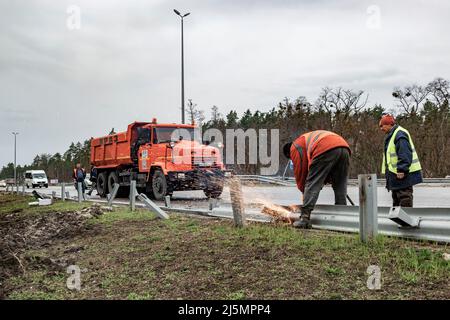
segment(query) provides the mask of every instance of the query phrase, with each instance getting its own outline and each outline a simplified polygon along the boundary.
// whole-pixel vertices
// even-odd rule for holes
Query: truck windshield
[[[193,141],[196,139],[195,134],[195,128],[186,128],[166,127],[158,127],[154,129],[154,136],[153,143],[168,143],[172,141],[185,140]]]
[[[40,173],[38,174],[33,174],[33,178],[38,179],[44,179],[46,178],[45,174]]]

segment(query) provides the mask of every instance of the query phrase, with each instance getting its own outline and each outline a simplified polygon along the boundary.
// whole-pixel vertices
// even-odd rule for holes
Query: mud
[[[37,249],[51,246],[56,241],[65,240],[70,239],[88,230],[92,230],[92,226],[87,225],[86,222],[89,218],[97,217],[103,213],[102,207],[96,205],[79,211],[35,213],[28,214],[22,210],[12,210],[12,212],[0,215],[0,263],[1,267],[0,272],[0,300],[5,294],[3,284],[6,279],[26,272],[27,269],[40,264],[53,265],[57,268],[68,265],[71,261],[59,261],[62,259],[56,259],[36,257],[25,255],[25,252],[31,249]],[[81,248],[70,248],[69,251],[75,252],[83,249]]]

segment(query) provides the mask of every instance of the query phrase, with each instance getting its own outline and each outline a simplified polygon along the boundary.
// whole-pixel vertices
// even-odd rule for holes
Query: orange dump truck
[[[135,179],[139,193],[143,192],[155,199],[160,200],[176,191],[189,190],[203,190],[206,196],[214,198],[220,197],[222,192],[225,178],[232,174],[226,170],[221,157],[221,152],[219,148],[203,144],[200,139],[196,139],[196,127],[192,125],[170,124],[158,124],[155,118],[152,122],[135,122],[129,125],[127,131],[91,139],[91,165],[95,168],[97,179],[97,193],[104,198],[113,188],[114,184],[119,184],[119,194],[128,195],[131,181]]]

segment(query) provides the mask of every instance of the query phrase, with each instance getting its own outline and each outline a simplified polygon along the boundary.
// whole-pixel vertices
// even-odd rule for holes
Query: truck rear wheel
[[[166,196],[168,191],[168,187],[166,178],[164,174],[161,170],[157,170],[153,173],[152,180],[152,190],[153,196],[155,200],[163,200],[165,196]]]
[[[107,173],[108,172],[102,172],[98,175],[97,182],[97,192],[100,197],[106,197],[106,195],[108,192]]]
[[[108,177],[108,189],[111,194],[112,192],[115,184],[119,184],[119,178],[117,173],[115,172],[111,172]],[[120,187],[116,195],[117,196],[121,196],[120,191],[121,188]]]

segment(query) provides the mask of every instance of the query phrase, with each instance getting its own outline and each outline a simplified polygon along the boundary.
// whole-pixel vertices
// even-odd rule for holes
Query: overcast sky
[[[185,19],[185,79],[186,99],[193,99],[209,118],[211,105],[217,105],[223,114],[236,109],[240,115],[247,109],[268,111],[285,97],[305,96],[313,103],[322,87],[331,86],[365,90],[370,95],[369,104],[381,103],[388,108],[394,104],[391,94],[393,87],[416,83],[425,84],[438,76],[450,79],[450,45],[448,34],[450,27],[450,1],[391,1],[321,0],[317,1],[215,0],[204,1],[116,0],[63,1],[0,0],[0,167],[13,160],[13,131],[18,131],[18,164],[30,163],[36,154],[64,152],[72,141],[82,141],[91,137],[106,134],[114,127],[116,131],[125,130],[127,125],[135,120],[148,121],[155,116],[162,122],[180,122],[180,22],[173,9],[192,13]],[[71,5],[80,8],[80,28],[77,28],[77,16]]]

